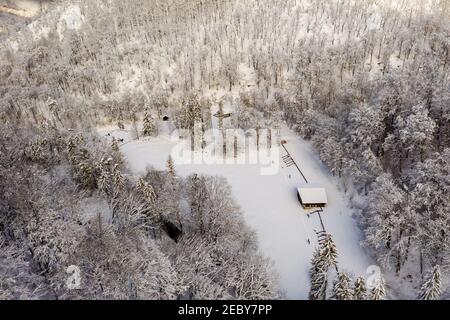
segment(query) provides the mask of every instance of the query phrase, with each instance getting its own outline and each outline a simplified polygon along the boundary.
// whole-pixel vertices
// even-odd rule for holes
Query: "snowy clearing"
[[[185,176],[195,173],[225,176],[230,183],[236,200],[242,209],[247,224],[256,231],[261,251],[274,262],[275,269],[278,273],[281,288],[289,299],[307,299],[309,290],[309,275],[310,261],[317,244],[316,231],[322,231],[321,223],[317,214],[303,209],[297,199],[296,188],[306,183],[295,166],[286,166],[281,159],[285,154],[285,150],[280,150],[280,160],[281,167],[276,175],[260,175],[260,165],[242,164],[214,164],[210,165],[193,164],[189,165],[181,164],[176,165],[177,174]],[[310,145],[285,128],[282,132],[282,139],[287,141],[285,146],[311,185],[317,185],[326,188],[329,204],[321,215],[326,231],[332,234],[339,252],[339,268],[357,276],[366,276],[367,267],[372,264],[360,244],[360,233],[352,217],[352,212],[344,194],[337,187],[338,183],[321,164]],[[168,135],[161,135],[156,138],[145,138],[133,141],[129,132],[110,126],[98,128],[98,132],[104,136],[109,135],[123,140],[121,149],[126,158],[133,173],[138,175],[143,174],[148,165],[159,169],[165,169],[167,160],[175,144]]]

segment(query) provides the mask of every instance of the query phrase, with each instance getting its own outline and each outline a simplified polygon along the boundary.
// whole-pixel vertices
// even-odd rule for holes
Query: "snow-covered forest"
[[[130,129],[132,140],[151,139],[161,134],[163,118],[175,129],[193,130],[197,122],[204,130],[215,127],[211,115],[216,105],[231,111],[229,122],[219,128],[255,129],[258,139],[262,128],[280,129],[286,127],[311,144],[329,173],[333,175],[351,205],[353,216],[361,232],[363,249],[383,270],[383,278],[369,291],[361,275],[351,275],[337,269],[333,279],[326,277],[337,264],[338,250],[330,234],[322,235],[315,244],[315,251],[308,261],[310,281],[296,285],[309,288],[309,299],[449,299],[450,275],[450,2],[446,0],[189,0],[89,0],[56,1],[32,17],[18,21],[0,12],[0,299],[270,299],[285,298],[272,262],[260,249],[260,241],[243,214],[230,185],[220,173],[179,175],[173,160],[169,158],[164,169],[150,167],[140,174],[133,171],[121,145],[120,137],[105,139],[98,128]],[[67,287],[68,266],[78,266],[85,279],[78,290]]]

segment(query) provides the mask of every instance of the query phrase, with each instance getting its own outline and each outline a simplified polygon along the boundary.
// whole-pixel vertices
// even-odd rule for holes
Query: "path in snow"
[[[295,166],[286,167],[280,159],[281,168],[276,175],[260,175],[260,165],[240,164],[231,165],[225,164],[176,165],[177,173],[184,176],[194,173],[225,176],[231,185],[236,201],[241,207],[247,224],[256,231],[261,251],[273,260],[275,268],[279,275],[280,286],[289,299],[304,299],[308,298],[310,260],[317,244],[315,231],[322,230],[318,216],[314,214],[309,217],[297,201],[296,188],[305,182]],[[323,222],[327,231],[332,234],[339,252],[339,268],[358,276],[367,276],[366,269],[371,263],[360,245],[360,232],[351,216],[351,210],[343,193],[338,190],[336,181],[320,163],[310,144],[297,137],[287,130],[283,130],[283,140],[287,140],[286,147],[310,183],[326,187],[329,203],[322,214]],[[121,147],[133,173],[142,175],[148,165],[160,169],[165,169],[168,157],[175,144],[168,136],[130,141],[127,133],[112,127],[99,128],[99,133],[103,135],[109,133],[113,136],[126,139]],[[286,154],[280,151],[280,158]]]

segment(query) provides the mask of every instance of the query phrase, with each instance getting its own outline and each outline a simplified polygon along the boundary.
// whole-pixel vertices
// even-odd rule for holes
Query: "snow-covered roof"
[[[298,192],[303,204],[325,204],[328,202],[326,192],[324,188],[298,187],[300,188],[297,188]]]

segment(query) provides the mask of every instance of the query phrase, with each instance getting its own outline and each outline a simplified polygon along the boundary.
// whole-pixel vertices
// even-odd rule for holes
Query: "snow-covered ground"
[[[317,244],[316,231],[322,230],[318,214],[308,214],[299,204],[296,194],[296,187],[306,183],[295,166],[286,167],[281,158],[286,152],[280,149],[280,170],[274,175],[261,175],[260,165],[254,164],[189,164],[176,164],[177,173],[184,176],[194,173],[225,176],[231,184],[236,201],[241,207],[247,224],[257,232],[261,252],[273,260],[275,268],[279,275],[280,286],[289,299],[306,299],[309,291],[309,272],[311,258]],[[366,276],[367,267],[372,264],[360,244],[360,233],[352,217],[352,212],[344,195],[338,188],[338,183],[321,164],[310,144],[302,140],[287,129],[282,129],[282,139],[288,141],[285,145],[307,179],[311,184],[325,187],[328,195],[329,204],[321,215],[326,231],[332,234],[339,252],[339,269],[347,271],[356,276]],[[165,130],[161,130],[163,134],[156,138],[148,138],[133,140],[128,132],[111,126],[98,128],[100,135],[110,135],[123,140],[121,149],[126,158],[133,173],[138,175],[143,173],[148,165],[159,169],[165,169],[167,160],[176,143],[172,141]]]
[[[46,0],[4,0],[2,1],[0,0],[0,12],[4,12],[18,16],[28,18],[34,17],[41,12],[47,9],[50,1]]]

